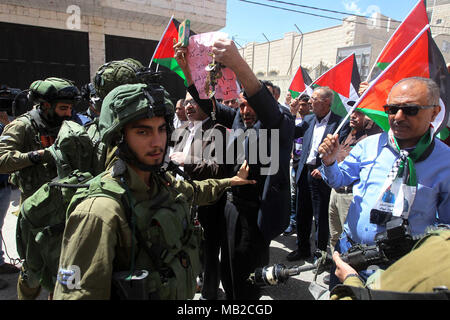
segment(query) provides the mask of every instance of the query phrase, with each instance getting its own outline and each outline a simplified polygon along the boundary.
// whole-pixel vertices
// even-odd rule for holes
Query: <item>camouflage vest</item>
[[[92,171],[98,174],[99,173],[105,170],[106,155],[107,151],[107,146],[101,141],[99,128],[98,123],[99,119],[95,117],[95,119],[85,125],[85,128],[90,139],[93,145],[92,169]]]
[[[80,189],[71,200],[67,213],[71,213],[81,201],[89,197],[105,196],[114,198],[122,203],[126,209],[130,229],[134,232],[132,223],[134,219],[136,230],[134,235],[136,246],[130,250],[136,253],[134,261],[130,259],[126,259],[127,268],[122,262],[115,261],[114,273],[129,272],[133,264],[135,270],[147,270],[149,274],[145,281],[146,292],[147,296],[164,300],[171,299],[190,299],[194,297],[196,286],[196,278],[201,271],[201,267],[199,255],[200,234],[194,226],[190,214],[188,199],[169,186],[162,175],[152,175],[153,182],[158,184],[160,189],[156,197],[136,204],[131,193],[124,188],[124,183],[120,182],[122,178],[121,173],[114,173],[115,169],[120,165],[121,159],[115,163],[112,172],[113,179],[107,175],[100,178],[95,178],[88,189]],[[111,297],[117,297],[113,291]]]
[[[22,194],[22,201],[31,195],[45,183],[51,181],[57,174],[56,165],[53,163],[41,163],[27,167],[15,172],[10,175],[10,182],[19,188]],[[37,110],[33,110],[15,119],[25,124],[25,136],[22,147],[25,153],[26,152],[43,149],[52,145],[56,138],[57,132],[54,132],[46,130],[39,115]]]

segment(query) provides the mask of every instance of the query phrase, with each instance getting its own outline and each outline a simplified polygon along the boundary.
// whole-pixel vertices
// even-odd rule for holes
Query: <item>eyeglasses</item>
[[[189,105],[190,103],[192,106],[196,106],[198,105],[195,100],[191,99],[187,100],[186,99],[183,105],[185,106],[185,107]]]
[[[436,107],[433,105],[426,106],[412,105],[404,105],[388,104],[382,107],[384,108],[386,114],[393,115],[395,115],[401,109],[404,114],[408,116],[414,116],[418,114],[419,109],[427,109]]]
[[[310,99],[312,101],[323,101],[325,100],[319,97],[317,97],[311,96]]]

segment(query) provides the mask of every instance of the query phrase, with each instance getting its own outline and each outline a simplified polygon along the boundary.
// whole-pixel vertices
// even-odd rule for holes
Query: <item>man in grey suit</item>
[[[329,237],[328,207],[331,189],[321,178],[318,168],[321,163],[318,152],[318,147],[328,133],[333,133],[339,125],[342,120],[342,118],[331,111],[331,105],[334,95],[333,91],[327,87],[320,87],[315,89],[310,99],[313,114],[306,116],[301,124],[297,125],[295,131],[295,138],[303,137],[302,153],[299,161],[296,175],[297,193],[297,244],[298,248],[292,252],[287,257],[288,261],[304,260],[311,256],[311,247],[310,240],[313,214],[315,218],[316,229],[318,229],[317,240],[317,248],[322,251],[326,251]],[[342,130],[340,136],[345,138],[349,130],[348,124]]]

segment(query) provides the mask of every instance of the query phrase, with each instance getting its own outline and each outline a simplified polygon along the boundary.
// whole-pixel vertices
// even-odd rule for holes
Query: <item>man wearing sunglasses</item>
[[[440,94],[438,86],[431,79],[415,77],[403,79],[393,86],[389,95],[385,111],[388,115],[390,131],[371,136],[358,143],[341,163],[336,164],[336,156],[340,147],[337,135],[329,135],[319,147],[323,162],[322,177],[334,189],[354,183],[353,188],[354,197],[350,206],[342,235],[336,246],[336,250],[341,253],[347,252],[354,243],[373,245],[375,234],[385,230],[388,222],[399,219],[408,227],[412,235],[422,234],[428,226],[439,223],[450,224],[450,171],[448,163],[450,148],[434,136],[431,124],[440,112],[439,99]],[[337,285],[337,278],[331,273],[330,289]],[[370,272],[363,271],[359,273],[364,279],[369,276]]]

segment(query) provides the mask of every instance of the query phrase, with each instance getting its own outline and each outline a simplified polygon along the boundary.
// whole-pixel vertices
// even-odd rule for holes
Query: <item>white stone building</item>
[[[191,29],[198,33],[216,31],[224,27],[226,22],[226,0],[47,0],[0,0],[0,31],[2,44],[0,48],[0,83],[5,83],[13,87],[25,88],[34,80],[50,75],[61,76],[74,80],[80,86],[92,80],[98,67],[107,61],[132,55],[148,65],[155,48],[172,14],[180,22],[187,18],[191,20]],[[175,74],[173,79],[178,79]]]

